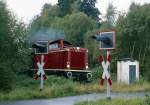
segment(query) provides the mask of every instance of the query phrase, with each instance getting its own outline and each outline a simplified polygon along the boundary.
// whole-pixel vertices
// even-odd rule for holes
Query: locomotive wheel
[[[92,73],[87,73],[86,76],[88,82],[92,81]]]
[[[73,74],[71,73],[73,72],[68,72],[66,73],[68,78],[71,79],[72,79]]]

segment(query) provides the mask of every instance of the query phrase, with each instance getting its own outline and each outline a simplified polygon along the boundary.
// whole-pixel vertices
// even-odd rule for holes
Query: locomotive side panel
[[[49,52],[47,56],[47,60],[45,66],[44,65],[45,68],[43,69],[58,69],[59,65],[59,52]]]
[[[71,60],[70,65],[72,69],[76,69],[79,70],[77,69],[81,70],[85,69],[85,52],[79,52],[71,51]]]
[[[61,51],[59,48],[58,50],[52,51],[49,52],[46,58],[46,63],[44,67],[44,69],[48,69],[49,70],[54,69],[58,70],[62,69],[66,69],[67,67],[68,53],[67,51]]]
[[[59,69],[66,69],[67,67],[68,56],[68,52],[66,51],[60,51],[59,54]]]
[[[88,51],[88,50],[84,48],[79,48],[81,49],[76,48],[72,48],[74,49],[71,49],[70,54],[71,52],[70,57],[71,59],[70,64],[70,65],[72,69],[80,70],[84,70],[88,69],[88,53],[87,55]]]

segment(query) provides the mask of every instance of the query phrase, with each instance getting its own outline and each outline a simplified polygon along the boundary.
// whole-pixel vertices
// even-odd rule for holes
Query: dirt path
[[[77,96],[72,96],[60,98],[50,99],[45,99],[29,100],[23,100],[19,101],[7,102],[0,103],[0,105],[73,105],[78,102],[83,101],[88,101],[86,100],[90,101],[91,100],[102,99],[106,98],[106,93],[96,93],[94,94],[81,95]],[[132,93],[112,93],[112,99],[115,98],[144,98],[145,95],[150,95],[150,92],[136,92]]]

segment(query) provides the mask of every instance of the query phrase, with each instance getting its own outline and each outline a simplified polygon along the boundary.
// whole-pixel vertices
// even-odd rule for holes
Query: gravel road
[[[73,105],[78,102],[83,101],[88,101],[93,100],[102,99],[106,98],[106,93],[96,93],[92,94],[88,94],[84,95],[72,96],[60,98],[48,99],[44,99],[28,100],[13,101],[9,102],[0,102],[0,105]],[[150,95],[150,92],[136,92],[132,93],[112,93],[111,97],[113,98],[111,99],[118,98],[144,98],[145,95]]]

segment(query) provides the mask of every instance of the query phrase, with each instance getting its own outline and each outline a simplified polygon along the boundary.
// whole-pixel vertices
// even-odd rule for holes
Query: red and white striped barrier
[[[110,51],[107,51],[107,60],[105,64],[104,58],[101,54],[99,60],[104,70],[103,74],[102,75],[102,79],[100,80],[100,84],[103,85],[104,83],[105,78],[106,78],[110,86],[112,85],[112,81],[110,77],[110,75],[108,71],[108,68],[110,64],[111,58]]]

